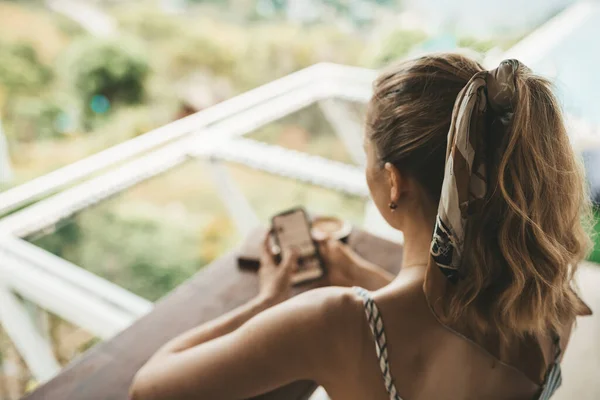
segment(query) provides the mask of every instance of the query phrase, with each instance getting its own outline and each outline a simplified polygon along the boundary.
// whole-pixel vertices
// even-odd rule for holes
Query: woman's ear
[[[390,162],[386,162],[384,166],[386,173],[390,190],[390,201],[394,202],[398,202],[400,197],[401,191],[402,177],[399,170]]]

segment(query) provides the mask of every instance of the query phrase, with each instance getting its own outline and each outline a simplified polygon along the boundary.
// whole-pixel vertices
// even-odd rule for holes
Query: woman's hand
[[[360,284],[356,280],[357,271],[358,267],[357,263],[359,256],[348,246],[337,240],[326,238],[317,238],[320,254],[327,268],[327,275],[329,283],[334,286],[351,286]]]
[[[319,245],[319,250],[327,269],[328,284],[335,286],[360,286],[369,290],[376,290],[390,283],[394,278],[394,276],[379,266],[375,265],[364,259],[345,244],[335,239],[317,237],[316,239]]]
[[[291,281],[292,273],[297,266],[297,254],[293,251],[283,251],[282,261],[278,264],[275,263],[270,247],[269,239],[271,232],[268,232],[264,240],[262,253],[260,263],[260,267],[258,272],[260,285],[259,297],[264,301],[272,305],[277,304],[286,300],[290,297]]]

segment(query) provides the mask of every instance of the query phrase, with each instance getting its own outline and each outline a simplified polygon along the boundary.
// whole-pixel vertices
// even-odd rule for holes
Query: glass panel
[[[75,326],[55,315],[40,308],[27,300],[23,300],[26,309],[40,333],[48,340],[51,345],[55,358],[63,368],[75,358],[101,341],[100,339],[81,328]],[[0,324],[0,399],[5,400],[19,399],[26,393],[34,389],[39,384],[18,352],[10,338]]]
[[[194,161],[130,189],[116,197],[80,213],[52,233],[28,239],[33,243],[145,298],[154,301],[168,293],[204,266],[234,246],[240,238],[215,190],[214,184],[204,161]],[[241,165],[228,165],[227,169],[261,220],[267,223],[272,215],[284,209],[302,205],[312,213],[335,215],[358,224],[362,221],[364,200],[334,191],[253,170]]]
[[[205,265],[233,246],[238,238],[225,210],[215,192],[211,177],[207,172],[205,163],[199,161],[186,164],[161,176],[146,181],[99,205],[83,211],[51,234],[31,239],[33,243],[137,294],[150,300],[155,301],[176,287]]]
[[[250,133],[247,137],[257,140],[295,150],[321,156],[333,160],[353,164],[352,159],[330,123],[325,116],[318,104],[313,104]],[[356,121],[362,133],[362,122],[366,106],[358,103],[338,101],[341,106],[351,115],[356,117]]]
[[[0,399],[13,400],[19,399],[26,393],[29,386],[33,384],[34,380],[30,372],[6,333],[0,323]]]
[[[349,195],[333,190],[320,187],[256,170],[237,164],[231,164],[227,166],[231,174],[261,220],[270,221],[271,216],[283,210],[302,205],[312,214],[331,215],[348,220],[357,225],[361,225],[364,213],[365,199]]]
[[[51,344],[54,351],[55,357],[62,367],[66,366],[69,362],[95,345],[100,343],[101,339],[97,337],[85,330],[72,324],[53,314],[48,312],[44,312],[47,326],[47,333]]]

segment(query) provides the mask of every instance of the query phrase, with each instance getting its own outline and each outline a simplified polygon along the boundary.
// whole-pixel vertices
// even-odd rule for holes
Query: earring
[[[389,203],[389,207],[392,212],[393,212],[397,209],[398,205],[394,202],[393,201]]]

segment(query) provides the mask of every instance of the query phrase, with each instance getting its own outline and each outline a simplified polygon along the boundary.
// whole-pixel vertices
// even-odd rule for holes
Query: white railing
[[[240,138],[214,149],[211,156],[218,159],[239,163],[252,168],[322,187],[331,189],[352,195],[367,198],[368,192],[363,170],[358,167],[293,150],[288,150],[279,146],[271,145],[244,138]],[[197,142],[196,146],[200,148],[202,144]]]
[[[374,71],[329,64],[319,64],[277,80],[188,117],[157,129],[0,194],[0,214],[9,212],[30,203],[35,203],[0,219],[0,275],[9,291],[6,295],[11,298],[13,291],[48,310],[104,339],[112,336],[152,309],[152,303],[21,239],[46,229],[52,229],[64,219],[136,184],[173,168],[192,158],[204,158],[210,160],[217,178],[223,182],[227,172],[217,164],[223,161],[241,163],[254,168],[360,196],[366,196],[367,190],[361,170],[357,167],[261,143],[240,136],[319,101],[334,98],[366,103],[370,95]],[[30,332],[27,342],[15,336],[15,343],[28,343],[27,360],[38,379],[47,379],[55,362],[50,355],[41,351],[48,348],[38,333]],[[249,229],[248,222],[258,220],[248,205],[228,204],[240,229]],[[230,196],[237,191],[231,179],[221,192],[229,203],[243,201],[242,196]],[[6,316],[17,316],[16,320],[26,321],[27,316],[19,315],[17,303]],[[43,360],[30,359],[36,348]],[[22,336],[16,328],[9,332]]]
[[[323,63],[312,66],[249,91],[204,110],[134,138],[23,184],[0,194],[0,216],[71,185],[103,170],[133,158],[220,121],[299,88],[303,88],[312,83],[329,83],[329,81],[359,85],[368,89],[375,72],[365,69]]]
[[[338,84],[327,82],[312,81],[304,87],[292,89],[287,93],[244,110],[207,128],[196,130],[192,136],[181,139],[115,168],[107,172],[12,214],[0,220],[0,231],[23,237],[53,225],[79,211],[92,205],[133,185],[179,165],[191,156],[211,157],[213,152],[228,147],[232,140],[255,130],[260,127],[301,109],[319,100],[329,98],[342,98],[348,100],[365,102],[370,94],[369,89],[352,83]],[[336,176],[332,174],[323,174],[330,180],[337,180]],[[301,172],[296,175],[300,178]]]
[[[21,295],[46,309],[104,339],[112,337],[141,316],[152,310],[152,303],[135,295],[124,289],[103,279],[63,259],[20,239],[7,237],[0,237],[0,253],[2,281]]]

